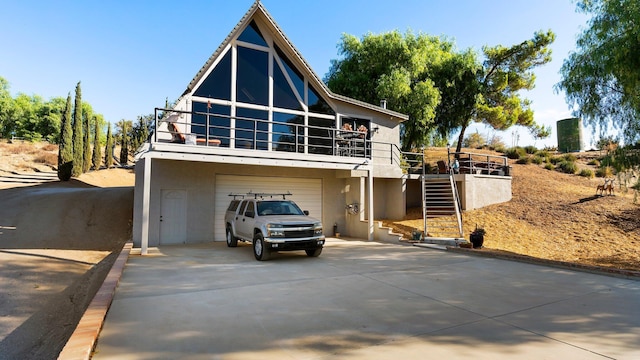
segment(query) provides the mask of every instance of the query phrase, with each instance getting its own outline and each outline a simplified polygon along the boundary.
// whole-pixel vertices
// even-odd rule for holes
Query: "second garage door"
[[[217,175],[215,186],[215,207],[214,212],[215,216],[215,234],[214,240],[223,242],[225,238],[224,219],[225,212],[229,202],[234,198],[228,195],[234,193],[240,193],[244,194],[249,192],[258,193],[285,193],[288,191],[294,195],[286,197],[294,201],[304,210],[308,210],[311,216],[316,218],[322,220],[322,179],[273,177],[228,175]]]

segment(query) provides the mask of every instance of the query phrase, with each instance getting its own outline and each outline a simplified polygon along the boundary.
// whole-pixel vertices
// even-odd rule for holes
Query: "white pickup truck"
[[[240,200],[236,198],[241,195],[231,194],[234,198],[231,202],[225,214],[226,242],[228,247],[236,247],[238,240],[253,243],[253,250],[255,258],[260,261],[268,260],[272,252],[296,250],[304,250],[309,257],[316,257],[320,255],[325,242],[325,238],[321,221],[309,216],[307,211],[302,211],[292,200],[286,200],[286,196],[292,194],[261,194],[249,193],[241,196],[247,198]],[[274,196],[281,197],[281,199],[273,199]]]

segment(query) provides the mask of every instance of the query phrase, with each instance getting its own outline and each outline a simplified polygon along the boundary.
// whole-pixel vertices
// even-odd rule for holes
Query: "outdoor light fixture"
[[[377,126],[373,128],[372,131],[374,133],[378,133],[379,129],[379,127]]]

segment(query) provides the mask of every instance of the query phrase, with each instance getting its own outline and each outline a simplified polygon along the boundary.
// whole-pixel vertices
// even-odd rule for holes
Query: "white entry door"
[[[187,199],[186,190],[180,189],[161,189],[161,197],[160,234],[160,245],[175,244],[182,244],[186,243],[186,225]]]

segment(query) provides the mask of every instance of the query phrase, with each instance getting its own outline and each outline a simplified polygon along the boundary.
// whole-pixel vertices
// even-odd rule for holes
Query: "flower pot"
[[[476,234],[472,233],[471,235],[470,233],[470,241],[472,244],[474,249],[475,248],[482,248],[483,243],[484,239],[484,235]]]

